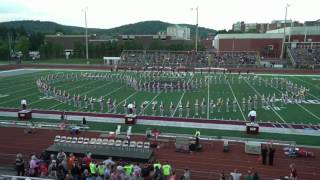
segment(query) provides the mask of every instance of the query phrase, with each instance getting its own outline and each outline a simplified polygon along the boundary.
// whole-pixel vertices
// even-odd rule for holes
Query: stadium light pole
[[[195,46],[195,50],[197,53],[198,45],[198,6],[195,8],[191,8],[191,10],[195,10],[196,12],[196,35]]]
[[[287,3],[285,10],[285,17],[284,24],[283,39],[281,53],[281,59],[285,58],[284,57],[285,44],[286,38],[286,27],[287,15],[287,11],[288,7],[290,7],[289,3],[288,5]]]
[[[84,11],[85,25],[85,34],[86,48],[86,58],[88,61],[89,56],[88,51],[88,38],[87,23],[87,9],[89,8],[86,7],[82,10]]]

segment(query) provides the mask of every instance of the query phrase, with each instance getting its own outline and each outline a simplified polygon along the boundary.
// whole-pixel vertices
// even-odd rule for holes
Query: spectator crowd
[[[120,65],[124,66],[135,67],[167,67],[171,68],[184,67],[194,68],[215,67],[235,66],[254,65],[257,60],[257,52],[229,52],[201,51],[196,52],[192,51],[146,51],[132,50],[122,51]]]

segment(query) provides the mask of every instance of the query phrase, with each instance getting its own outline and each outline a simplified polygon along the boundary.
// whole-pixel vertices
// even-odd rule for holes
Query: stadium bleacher
[[[320,63],[320,45],[312,45],[314,46],[308,45],[298,45],[297,47],[289,49],[289,54],[290,52],[297,66],[310,66],[319,65]]]
[[[160,51],[130,50],[124,50],[121,55],[121,59],[120,66],[133,67],[165,67],[172,68],[183,67],[192,68],[215,67],[223,67],[227,66],[229,67],[233,66],[236,67],[248,65],[255,65],[258,59],[257,53],[248,51],[244,52],[243,51],[239,52],[229,52],[201,51],[196,52],[192,51]]]

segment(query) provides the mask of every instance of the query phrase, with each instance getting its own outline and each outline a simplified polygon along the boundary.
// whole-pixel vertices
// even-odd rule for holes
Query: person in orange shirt
[[[68,159],[67,160],[68,170],[71,170],[75,161],[76,158],[73,153],[70,153]]]

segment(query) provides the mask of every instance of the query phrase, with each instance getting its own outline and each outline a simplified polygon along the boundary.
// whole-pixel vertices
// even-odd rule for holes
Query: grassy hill
[[[46,21],[42,21],[25,20],[21,21],[17,21],[1,22],[0,27],[13,28],[19,28],[23,27],[28,33],[38,32],[46,34],[53,34],[57,32],[61,32],[65,34],[81,34],[84,32],[84,28],[82,27],[63,25],[54,22]],[[160,21],[145,21],[136,23],[133,24],[129,24],[118,27],[107,29],[89,28],[88,30],[90,34],[96,34],[101,35],[114,36],[122,34],[155,34],[161,31],[166,31],[167,26],[174,25],[169,23]],[[199,27],[199,37],[205,37],[209,34],[215,33],[215,30],[202,27]],[[195,26],[187,24],[182,24],[191,28],[191,36],[193,36],[195,31]]]

